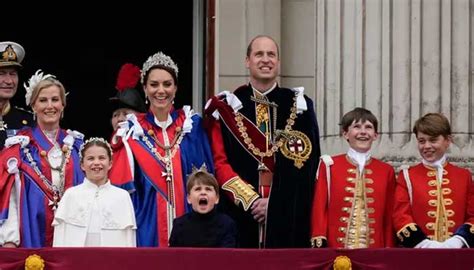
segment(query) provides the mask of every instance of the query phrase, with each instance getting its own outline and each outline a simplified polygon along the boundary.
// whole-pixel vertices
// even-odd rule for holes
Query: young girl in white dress
[[[86,176],[82,184],[67,190],[60,202],[53,221],[54,231],[53,247],[136,247],[136,224],[133,206],[129,193],[122,189],[112,186],[108,177],[108,172],[112,166],[112,151],[110,146],[103,138],[91,138],[85,142],[80,151],[81,157],[81,167]]]

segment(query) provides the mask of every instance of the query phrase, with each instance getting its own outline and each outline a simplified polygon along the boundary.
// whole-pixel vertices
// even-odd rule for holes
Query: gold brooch
[[[45,265],[44,262],[44,260],[38,255],[34,254],[29,256],[28,256],[25,261],[25,270],[43,270]]]
[[[287,138],[288,138],[281,148],[281,151],[284,156],[289,159],[294,160],[294,166],[300,169],[303,167],[303,163],[308,159],[312,151],[312,145],[308,137],[302,132],[295,130],[291,130],[289,131],[285,131]]]
[[[333,269],[336,270],[350,270],[352,269],[351,262],[350,258],[346,256],[337,256],[335,260],[334,259]]]

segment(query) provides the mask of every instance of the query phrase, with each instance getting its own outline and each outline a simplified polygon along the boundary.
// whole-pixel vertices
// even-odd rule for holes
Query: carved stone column
[[[338,122],[342,115],[356,106],[364,107],[372,111],[379,119],[380,140],[374,145],[374,154],[396,166],[403,162],[413,162],[419,159],[415,138],[411,133],[414,121],[427,112],[442,112],[450,119],[454,133],[454,141],[449,154],[452,160],[472,168],[474,164],[473,133],[474,129],[472,70],[473,57],[471,45],[473,40],[472,3],[467,0],[433,0],[429,1],[417,0],[367,0],[363,1],[341,0],[327,1],[321,0],[316,3],[316,103],[322,138],[322,152],[332,154],[344,151],[348,147],[338,135],[339,129]]]

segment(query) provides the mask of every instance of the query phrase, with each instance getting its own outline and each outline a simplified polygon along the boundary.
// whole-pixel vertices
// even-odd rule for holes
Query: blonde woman
[[[52,75],[43,73],[39,69],[25,85],[26,91],[26,103],[32,108],[36,121],[36,127],[21,129],[17,135],[6,140],[5,147],[1,154],[0,197],[1,208],[0,217],[1,222],[0,231],[0,244],[5,247],[23,247],[28,248],[51,247],[53,238],[53,229],[51,225],[55,210],[63,194],[67,188],[80,184],[83,180],[83,175],[79,165],[79,149],[83,142],[83,135],[75,131],[61,129],[60,123],[66,104],[66,93],[63,84]]]

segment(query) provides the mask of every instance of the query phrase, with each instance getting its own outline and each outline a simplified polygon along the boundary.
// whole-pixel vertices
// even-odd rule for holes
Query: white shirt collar
[[[443,165],[445,164],[446,160],[446,155],[443,155],[439,160],[432,162],[430,162],[424,159],[422,159],[422,163],[427,166],[429,166],[437,169],[437,179],[441,184],[443,177]]]
[[[263,92],[260,91],[255,88],[251,85],[252,89],[261,95],[265,96],[267,95],[276,88],[277,84],[276,82],[275,82],[272,87],[271,87],[267,90],[266,90]]]
[[[439,167],[443,167],[443,165],[446,161],[446,155],[443,155],[439,160],[432,162],[430,162],[424,159],[422,159],[422,163],[425,165],[436,168]]]
[[[355,150],[351,148],[348,149],[347,155],[358,165],[359,173],[362,174],[362,172],[366,163],[371,157],[371,155],[370,151],[363,153],[358,152]]]
[[[166,121],[159,121],[156,117],[155,115],[154,117],[154,121],[156,125],[160,127],[164,130],[168,128],[172,123],[172,118],[170,114],[168,114],[168,117]]]

